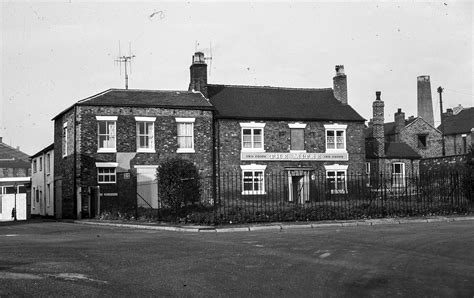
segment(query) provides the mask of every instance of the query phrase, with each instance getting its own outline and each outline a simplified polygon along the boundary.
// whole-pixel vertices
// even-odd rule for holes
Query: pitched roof
[[[408,145],[404,143],[386,143],[385,146],[385,157],[388,158],[395,158],[414,159],[419,159],[422,157]]]
[[[30,165],[29,159],[29,155],[0,141],[0,168],[28,168]]]
[[[33,158],[42,154],[48,151],[51,151],[54,147],[54,143],[51,144],[38,152],[31,156],[31,158]]]
[[[385,123],[384,124],[384,134],[385,136],[394,135],[395,133],[395,122],[387,122]],[[365,137],[368,138],[368,137],[372,137],[373,130],[373,126],[369,126],[365,131]],[[405,126],[406,126],[412,123],[419,118],[421,119],[423,118],[417,117],[416,118],[406,119],[405,122]]]
[[[253,86],[217,85],[208,85],[208,95],[211,102],[215,107],[219,118],[258,119],[307,120],[360,121],[366,121],[351,106],[343,104],[334,97],[333,90],[329,88],[323,89],[305,89]]]
[[[466,108],[459,112],[458,114],[450,116],[444,118],[444,132],[446,135],[453,134],[470,133],[472,128],[474,128],[474,107]],[[438,129],[442,130],[442,126],[439,126]]]
[[[207,99],[199,92],[186,91],[154,90],[117,89],[110,89],[103,92],[84,99],[77,102],[75,105],[81,106],[107,106],[130,107],[153,107],[174,108],[189,109],[212,110],[213,108]],[[54,119],[71,109],[74,105],[73,105],[53,118]]]
[[[390,159],[394,158],[407,159],[419,159],[422,157],[408,145],[404,143],[397,143],[393,142],[391,143],[385,143],[385,154],[384,158],[388,158]],[[375,149],[373,145],[369,141],[366,145],[366,158],[377,158],[377,157],[374,151]]]

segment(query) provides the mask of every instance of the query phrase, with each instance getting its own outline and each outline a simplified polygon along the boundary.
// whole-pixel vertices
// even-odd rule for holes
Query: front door
[[[300,204],[304,204],[305,202],[309,201],[310,183],[310,170],[288,170],[289,186],[289,202],[296,202]]]
[[[158,187],[156,175],[156,166],[143,166],[141,167],[137,167],[137,203],[138,207],[149,208],[159,208],[158,199]]]

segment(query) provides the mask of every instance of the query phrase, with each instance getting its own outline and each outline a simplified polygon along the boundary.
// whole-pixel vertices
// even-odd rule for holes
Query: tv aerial
[[[212,64],[213,55],[212,54],[212,42],[210,42],[209,52],[209,56],[206,57],[205,55],[204,59],[205,61],[209,61],[209,76],[211,76]],[[198,52],[199,43],[197,40],[195,43],[195,52]]]
[[[125,77],[125,89],[128,89],[128,72],[127,65],[129,65],[130,73],[132,72],[132,59],[135,58],[135,55],[132,55],[131,47],[131,43],[129,41],[129,54],[127,55],[122,55],[121,53],[121,49],[120,40],[119,42],[119,55],[115,60],[115,62],[119,64],[120,68],[120,76],[121,74],[121,70],[122,64],[124,65]]]

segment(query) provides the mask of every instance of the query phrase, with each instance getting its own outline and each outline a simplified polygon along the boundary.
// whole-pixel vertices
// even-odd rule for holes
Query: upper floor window
[[[265,123],[259,123],[252,122],[248,123],[240,123],[241,128],[242,142],[242,151],[259,152],[264,152],[264,131]]]
[[[116,183],[116,168],[118,165],[118,163],[108,162],[96,162],[97,174],[97,179],[98,183],[105,184],[109,184]]]
[[[291,136],[290,145],[290,152],[305,152],[304,145],[304,131],[306,127],[306,124],[298,123],[292,123],[294,124],[289,124],[290,130],[290,138]]]
[[[50,174],[51,164],[50,165],[51,161],[51,157],[49,152],[46,156],[45,166],[46,170],[46,174]]]
[[[326,133],[325,132],[326,138],[326,152],[335,151],[346,151],[346,131],[347,125],[331,124],[326,124],[324,125],[325,129]]]
[[[195,153],[194,146],[194,126],[195,118],[176,118],[177,126],[177,138],[178,146],[177,153]]]
[[[39,159],[39,170],[41,173],[42,169],[43,159],[41,156]]]
[[[154,127],[154,123],[157,117],[135,117],[136,122],[137,140],[137,152],[155,152],[155,144]]]
[[[462,139],[463,153],[467,153],[467,134],[462,134]]]
[[[63,157],[67,156],[68,152],[67,151],[67,145],[68,138],[67,127],[67,123],[66,121],[63,125],[62,138],[62,155]]]
[[[265,177],[264,172],[265,174],[266,165],[258,165],[253,164],[249,165],[241,165],[242,173],[242,195],[252,195],[265,194]]]
[[[117,116],[96,116],[98,123],[98,152],[116,152],[116,126]]]
[[[425,149],[427,148],[427,135],[425,134],[419,134],[418,137],[418,148]]]
[[[37,171],[37,159],[34,159],[33,162],[33,173],[36,173]]]

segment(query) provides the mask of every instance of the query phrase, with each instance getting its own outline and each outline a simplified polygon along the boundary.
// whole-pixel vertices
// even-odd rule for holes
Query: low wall
[[[429,173],[433,171],[459,170],[466,165],[467,161],[468,155],[465,154],[461,155],[457,155],[441,157],[420,159],[420,173]]]

